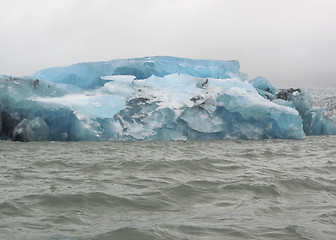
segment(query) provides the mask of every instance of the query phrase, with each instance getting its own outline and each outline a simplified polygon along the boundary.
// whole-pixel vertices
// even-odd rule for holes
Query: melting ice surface
[[[323,110],[310,108],[308,95],[301,89],[278,90],[266,79],[261,77],[248,81],[246,75],[239,72],[239,63],[235,61],[198,60],[170,57],[147,57],[143,58],[78,64],[67,67],[61,67],[42,70],[29,77],[19,78],[4,76],[0,78],[1,138],[24,141],[43,140],[105,140],[109,139],[124,140],[169,140],[237,138],[248,139],[283,138],[294,139],[302,139],[307,135],[336,134],[335,122],[323,115]]]

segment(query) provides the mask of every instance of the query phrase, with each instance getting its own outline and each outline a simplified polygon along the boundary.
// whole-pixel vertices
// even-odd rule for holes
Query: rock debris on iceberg
[[[301,89],[280,90],[273,87],[266,79],[261,77],[248,81],[246,75],[239,72],[239,63],[235,61],[198,60],[170,57],[147,57],[143,58],[77,64],[67,67],[51,68],[40,71],[29,77],[19,78],[4,76],[0,77],[0,125],[1,139],[7,139],[23,141],[50,140],[164,140],[211,139],[268,139],[272,138],[291,139],[303,139],[307,135],[336,134],[335,123],[324,115],[322,109],[310,108],[309,99],[305,91]]]

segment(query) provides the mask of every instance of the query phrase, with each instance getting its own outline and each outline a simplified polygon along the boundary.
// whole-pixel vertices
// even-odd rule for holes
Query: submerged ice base
[[[153,57],[102,62],[77,64],[67,67],[41,70],[31,77],[19,78],[4,76],[0,78],[0,109],[1,113],[0,126],[1,138],[23,141],[46,140],[129,140],[171,140],[236,138],[243,139],[267,139],[271,138],[294,139],[302,139],[307,135],[336,134],[335,123],[323,114],[323,110],[310,108],[308,95],[301,89],[280,90],[273,87],[266,79],[261,77],[247,81],[246,75],[239,72],[239,62],[233,61],[197,60],[169,57]]]

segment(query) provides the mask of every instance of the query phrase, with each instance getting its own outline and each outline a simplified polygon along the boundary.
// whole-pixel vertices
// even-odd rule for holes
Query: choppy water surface
[[[24,143],[0,141],[0,239],[180,239],[336,239],[336,136],[310,137],[302,141],[282,140],[244,141],[231,140],[215,141],[139,142],[39,142]]]

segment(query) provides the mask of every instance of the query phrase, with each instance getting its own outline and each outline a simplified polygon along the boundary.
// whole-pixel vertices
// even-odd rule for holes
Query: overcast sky
[[[124,58],[164,55],[192,58],[228,60],[234,59],[240,62],[242,72],[248,73],[249,78],[265,76],[277,87],[336,87],[336,0],[118,0],[0,0],[0,74],[7,74],[19,76],[31,74],[45,67],[64,66],[80,62],[101,61]]]

